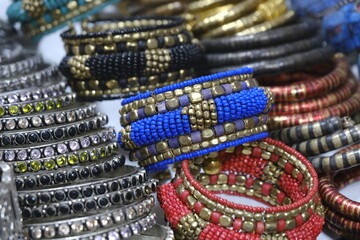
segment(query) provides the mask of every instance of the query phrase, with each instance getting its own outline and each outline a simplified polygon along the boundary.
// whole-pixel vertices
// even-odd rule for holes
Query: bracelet
[[[37,144],[26,149],[22,148],[15,147],[2,148],[0,152],[0,159],[7,162],[11,162],[15,160],[21,161],[32,160],[38,160],[42,158],[49,158],[64,154],[73,152],[109,141],[116,136],[114,128],[106,128],[90,133],[82,134],[76,137],[53,143],[43,144]],[[75,160],[69,162],[77,162],[78,159],[73,159]]]
[[[226,36],[234,34],[254,25],[265,21],[270,20],[280,15],[283,15],[287,10],[287,6],[283,0],[271,0],[259,4],[256,11],[244,17],[238,19],[234,21],[212,29],[207,32],[202,36],[205,38],[213,38]]]
[[[41,56],[33,53],[28,53],[24,54],[23,59],[2,65],[0,65],[0,78],[9,78],[20,75],[27,74],[36,70],[43,64],[44,64]]]
[[[49,110],[60,109],[66,106],[70,105],[75,102],[75,94],[71,93],[70,94],[66,94],[56,97],[49,97],[37,100],[34,100],[22,103],[6,104],[0,107],[0,117],[16,116],[17,115],[26,115],[35,112],[37,113]]]
[[[135,235],[129,238],[129,240],[175,240],[175,238],[174,233],[170,227],[166,226],[159,225],[155,225],[155,226],[147,230],[140,235]]]
[[[0,146],[18,145],[31,144],[51,141],[54,140],[74,137],[83,133],[88,132],[101,128],[108,123],[108,119],[106,115],[99,114],[98,116],[84,120],[79,122],[62,125],[39,130],[34,130],[23,132],[12,132],[8,134],[4,134],[0,135]]]
[[[25,102],[37,100],[52,97],[56,97],[64,94],[65,92],[66,84],[63,80],[61,82],[46,84],[46,86],[41,88],[29,88],[25,90],[27,91],[16,91],[12,92],[0,93],[0,104],[8,104],[20,102]]]
[[[200,239],[223,239],[248,239],[259,239],[263,236],[280,237],[294,239],[301,235],[308,239],[315,239],[321,231],[324,220],[322,216],[322,206],[317,193],[318,182],[316,173],[309,162],[300,154],[284,144],[272,139],[266,138],[261,141],[239,146],[228,151],[222,150],[216,159],[222,161],[222,173],[213,175],[199,175],[199,182],[192,176],[188,160],[184,160],[176,178],[173,182],[160,187],[158,193],[160,204],[165,211],[165,215],[170,224],[185,237],[191,236]],[[267,208],[259,207],[253,207],[228,201],[217,196],[220,193],[248,196],[264,202],[271,202],[275,205]],[[185,226],[193,221],[192,227],[196,225],[200,229],[196,231]]]
[[[45,84],[49,81],[54,81],[54,82],[62,78],[56,68],[49,66],[45,65],[39,70],[26,74],[22,74],[21,76],[3,79],[0,82],[0,93],[12,91],[16,91],[20,89],[28,88],[30,87],[41,86]]]
[[[348,72],[349,66],[346,60],[344,55],[340,54],[335,54],[334,58],[335,66],[333,70],[324,76],[317,78],[311,75],[303,82],[302,77],[298,78],[295,75],[294,78],[289,78],[289,81],[282,81],[288,83],[294,79],[299,79],[299,82],[292,83],[285,86],[270,86],[269,89],[274,95],[276,102],[295,101],[306,99],[318,96],[331,91],[335,89],[341,85],[349,76]],[[265,77],[258,80],[265,85],[271,84],[273,77]]]
[[[29,189],[33,189],[38,187],[47,186],[57,186],[63,184],[71,183],[80,180],[91,179],[104,176],[124,166],[125,162],[125,158],[123,155],[119,155],[115,153],[113,156],[104,158],[103,159],[100,157],[94,160],[83,163],[81,166],[71,166],[58,169],[52,168],[45,170],[27,174],[21,175],[17,174],[15,181],[18,190]],[[102,161],[96,162],[97,159]]]
[[[300,124],[304,124],[313,121],[319,121],[332,116],[347,116],[351,115],[356,112],[360,109],[360,84],[358,86],[355,93],[347,100],[340,103],[327,108],[312,112],[308,113],[297,114],[287,115],[283,114],[279,116],[269,116],[270,120],[270,129],[274,130],[277,129],[296,125]]]
[[[2,212],[0,216],[1,226],[1,237],[5,239],[15,240],[20,238],[20,234],[22,230],[22,226],[21,215],[15,187],[14,182],[14,177],[11,169],[8,165],[4,163],[0,163],[0,169],[1,173],[0,180],[0,200],[2,205],[1,208]]]
[[[106,209],[110,208],[114,206],[125,206],[143,198],[151,194],[156,192],[157,184],[158,182],[155,180],[150,180],[146,182],[123,190],[115,191],[111,193],[74,200],[61,202],[57,203],[51,203],[47,205],[39,205],[31,207],[22,207],[22,215],[25,221],[31,218],[44,218],[62,216],[73,214],[78,214],[87,212],[92,211],[97,211],[100,209]]]
[[[146,180],[146,175],[145,170],[139,170],[138,168],[130,166],[125,166],[105,176],[87,181],[76,182],[76,185],[64,186],[53,188],[39,189],[35,192],[32,190],[19,191],[19,203],[22,208],[28,206],[30,207],[38,205],[49,204],[59,202],[69,201],[109,194],[121,190],[125,190],[138,184],[136,183],[143,184]]]
[[[125,223],[148,215],[154,206],[155,204],[154,198],[151,196],[146,198],[138,203],[132,204],[124,208],[117,208],[89,216],[82,216],[66,220],[54,221],[43,223],[32,222],[32,223],[24,226],[26,237],[36,239],[66,237],[70,237],[74,235],[84,234],[91,231],[104,229]]]
[[[70,82],[72,88],[77,92],[77,96],[83,99],[93,99],[91,100],[100,99],[104,100],[107,99],[115,99],[132,96],[139,92],[151,91],[155,89],[179,82],[182,82],[190,79],[193,74],[191,70],[186,70],[184,69],[179,71],[175,72],[162,73],[158,75],[126,78],[120,78],[117,80],[109,80],[105,81],[93,80],[81,80],[75,79]]]
[[[0,118],[0,131],[11,131],[17,129],[24,129],[39,128],[45,126],[53,126],[57,124],[61,124],[70,123],[84,119],[96,116],[96,104],[75,103],[70,105],[66,107],[61,111],[51,112],[45,111],[47,112],[40,115],[31,114],[27,116],[23,116],[4,118]]]
[[[250,35],[240,36],[225,37],[212,39],[203,39],[202,42],[207,53],[226,52],[231,52],[235,50],[255,49],[284,43],[285,42],[291,42],[296,41],[300,39],[308,38],[315,35],[318,30],[318,25],[313,21],[301,21],[303,22],[296,23],[289,26],[285,26],[274,29],[260,33]]]
[[[331,134],[321,137],[304,141],[299,143],[294,144],[292,147],[304,155],[309,157],[314,156],[334,150],[339,149],[347,145],[351,144],[360,140],[360,125],[355,125],[355,126],[342,130],[340,130]]]
[[[334,117],[330,117],[323,120],[303,124],[285,128],[277,130],[270,132],[270,137],[281,141],[288,145],[315,138],[318,138],[327,135],[344,128],[345,122],[346,120],[336,116]]]
[[[310,38],[300,40],[296,41],[266,48],[255,49],[246,51],[239,51],[227,53],[211,53],[205,54],[205,59],[204,63],[203,68],[214,67],[229,66],[236,64],[243,64],[247,63],[261,60],[272,59],[296,53],[307,51],[317,47],[321,47],[323,40],[319,34]]]
[[[102,80],[106,80],[122,78],[127,78],[135,76],[150,75],[154,75],[169,71],[177,71],[186,68],[190,68],[199,60],[202,55],[202,47],[198,44],[183,44],[185,45],[170,48],[149,50],[142,52],[126,52],[115,54],[97,55],[93,56],[85,55],[79,56],[65,57],[60,64],[59,69],[66,77],[73,79],[86,79],[93,78]],[[159,56],[163,56],[163,58],[159,58]]]
[[[254,34],[271,30],[271,29],[276,28],[282,25],[284,25],[295,20],[296,19],[296,15],[295,11],[291,10],[286,10],[284,14],[269,20],[265,22],[260,23],[236,33],[236,36],[242,36]]]
[[[333,105],[338,104],[342,102],[351,97],[356,89],[357,85],[357,80],[351,78],[345,82],[343,86],[340,87],[336,90],[328,94],[323,95],[319,97],[309,99],[295,102],[286,102],[282,103],[282,102],[275,104],[273,110],[268,114],[272,115],[291,114],[305,113],[310,112],[317,111],[324,108],[327,108]]]
[[[288,56],[282,57],[275,59],[267,60],[263,60],[256,62],[251,63],[247,63],[246,66],[253,69],[256,74],[256,78],[258,76],[277,74],[283,72],[288,72],[303,68],[312,64],[316,64],[320,62],[324,61],[324,59],[330,59],[333,55],[333,48],[329,46],[317,48],[305,52],[292,54]],[[212,68],[205,71],[211,73],[216,73],[236,69],[242,66],[225,66],[227,67]]]
[[[131,150],[130,159],[141,161],[140,166],[147,166],[147,170],[154,170],[162,168],[168,164],[192,156],[200,155],[213,150],[225,148],[237,142],[264,137],[268,133],[260,133],[266,130],[267,116],[259,114],[268,112],[272,104],[271,94],[267,90],[256,87],[256,81],[245,83],[242,79],[250,77],[251,69],[246,68],[194,79],[162,88],[126,99],[122,103],[123,107],[121,111],[121,122],[124,127],[119,134],[119,141],[123,147]]]
[[[15,43],[13,42],[3,46],[2,45],[2,49],[0,51],[0,64],[5,64],[14,61],[14,59],[18,59],[21,55],[24,50],[22,46],[18,43]]]

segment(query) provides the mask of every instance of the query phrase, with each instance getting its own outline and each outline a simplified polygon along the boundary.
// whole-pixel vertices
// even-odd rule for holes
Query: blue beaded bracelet
[[[245,68],[198,78],[157,89],[152,92],[147,92],[124,100],[121,112],[121,123],[124,128],[120,131],[118,141],[123,148],[131,151],[130,158],[151,171],[163,168],[168,164],[188,158],[201,155],[227,147],[233,144],[242,143],[259,139],[268,136],[261,133],[267,131],[266,123],[268,119],[266,114],[271,108],[273,100],[270,90],[259,88],[256,80],[252,78],[252,69]]]

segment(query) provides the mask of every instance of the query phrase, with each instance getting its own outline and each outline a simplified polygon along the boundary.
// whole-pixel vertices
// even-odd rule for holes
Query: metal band
[[[0,65],[0,78],[8,78],[16,76],[30,73],[36,71],[40,66],[44,64],[44,63],[41,56],[33,53],[28,53],[24,55],[25,58],[21,60],[17,61],[4,65]]]

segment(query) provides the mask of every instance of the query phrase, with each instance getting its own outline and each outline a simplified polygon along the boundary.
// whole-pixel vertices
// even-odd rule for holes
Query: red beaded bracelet
[[[242,145],[235,148],[219,151],[217,158],[222,160],[221,173],[212,175],[204,174],[198,177],[199,183],[192,175],[188,160],[183,161],[182,166],[178,171],[176,179],[171,183],[161,186],[158,192],[159,201],[171,226],[184,238],[199,239],[258,239],[265,237],[296,239],[315,239],[321,231],[324,220],[322,216],[322,207],[317,192],[318,181],[316,172],[310,163],[300,154],[293,149],[278,141],[268,138],[263,140]],[[233,203],[214,194],[218,193],[248,196],[272,206],[265,208]]]
[[[340,88],[329,94],[324,95],[320,97],[302,101],[295,102],[285,103],[280,102],[275,104],[274,108],[270,112],[271,115],[286,114],[293,113],[291,114],[300,113],[304,113],[316,111],[321,109],[326,108],[339,103],[349,98],[353,93],[356,89],[357,83],[355,79],[351,78]]]

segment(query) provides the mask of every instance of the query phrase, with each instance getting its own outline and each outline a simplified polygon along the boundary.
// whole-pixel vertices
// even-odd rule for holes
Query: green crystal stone
[[[27,168],[27,164],[24,162],[20,162],[18,163],[17,164],[17,169],[21,172],[23,173],[26,172]]]
[[[86,152],[82,152],[80,155],[80,162],[87,162],[89,159],[89,154]]]
[[[13,115],[17,115],[19,112],[19,107],[17,106],[11,106],[9,109],[10,114]]]
[[[50,100],[48,102],[47,100],[46,107],[48,110],[51,110],[55,108],[55,104],[54,101]]]
[[[35,171],[39,171],[41,169],[41,165],[40,161],[32,161],[30,165],[33,170]]]
[[[2,107],[0,107],[0,116],[3,116],[5,113],[5,109]]]
[[[32,112],[33,109],[31,105],[29,104],[27,104],[22,107],[22,111],[25,113],[29,113]]]
[[[103,146],[100,150],[100,157],[103,158],[106,156],[106,150]]]
[[[79,159],[77,155],[70,155],[68,158],[68,160],[69,164],[73,165],[77,163]]]
[[[91,161],[92,160],[97,160],[98,158],[98,154],[96,150],[92,150],[90,154]]]
[[[44,165],[47,170],[51,170],[55,168],[55,161],[53,160],[46,160],[44,164]]]
[[[39,102],[35,104],[35,109],[38,113],[39,112],[44,110],[44,104],[40,102]]]
[[[67,161],[67,160],[65,156],[62,156],[58,157],[56,161],[59,166],[65,166]]]
[[[57,99],[56,108],[61,108],[63,104],[63,100],[61,99]]]

